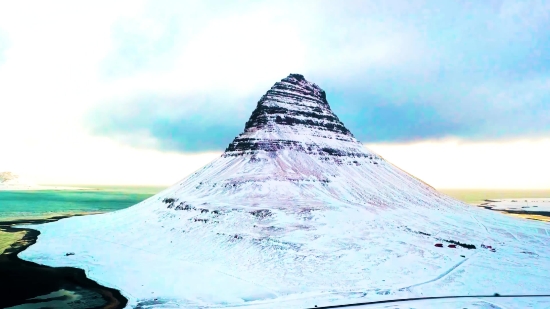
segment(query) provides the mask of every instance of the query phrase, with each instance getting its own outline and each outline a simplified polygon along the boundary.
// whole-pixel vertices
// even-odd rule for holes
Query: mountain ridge
[[[249,120],[245,124],[244,132],[235,138],[225,150],[224,156],[234,156],[261,150],[271,152],[289,148],[307,151],[311,154],[323,152],[329,155],[343,156],[347,154],[339,149],[343,145],[331,145],[331,139],[343,142],[358,143],[352,134],[332,111],[326,98],[325,92],[318,85],[308,82],[301,74],[290,74],[289,76],[274,84],[259,101]],[[352,155],[359,156],[365,156],[362,152],[355,151]]]

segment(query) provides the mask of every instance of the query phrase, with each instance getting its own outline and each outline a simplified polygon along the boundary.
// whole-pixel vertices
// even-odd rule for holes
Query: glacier
[[[56,222],[32,226],[41,232],[37,243],[18,255],[22,259],[50,266],[69,266],[84,269],[88,277],[102,285],[118,289],[129,300],[127,308],[300,308],[389,299],[457,295],[550,294],[550,226],[544,223],[515,218],[466,204],[440,193],[429,185],[393,165],[358,141],[331,110],[324,91],[298,74],[291,74],[272,87],[259,101],[242,133],[233,140],[219,158],[160,193],[132,207],[109,213],[64,219]],[[528,306],[541,307],[550,304],[550,298],[499,298],[490,300],[469,299],[426,302],[419,306],[426,308],[462,306],[521,308]],[[482,249],[481,244],[490,245],[494,250]]]

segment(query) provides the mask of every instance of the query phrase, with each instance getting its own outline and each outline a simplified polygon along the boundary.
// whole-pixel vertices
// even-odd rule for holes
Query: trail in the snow
[[[398,290],[406,290],[410,291],[410,289],[419,286],[431,283],[439,280],[445,277],[457,268],[463,264],[471,258],[475,256],[478,252],[475,252],[471,257],[467,258],[465,258],[435,278],[432,279],[427,281],[401,288]],[[486,226],[477,219],[477,217],[471,214],[471,217],[475,220],[485,229],[487,233],[487,237],[483,240],[485,241],[489,237],[490,233]],[[433,236],[435,236],[444,231],[446,230],[441,230],[443,231],[440,231]]]
[[[495,309],[506,309],[508,308],[501,306],[503,305],[496,304],[492,302],[488,302],[490,301],[480,299],[480,301],[486,303],[490,305]]]
[[[476,215],[470,214],[471,217],[475,220],[476,220],[477,223],[485,229],[487,234],[489,235],[490,233],[487,227],[480,221],[479,220]]]
[[[410,291],[411,288],[416,287],[422,285],[428,284],[439,280],[443,278],[449,274],[458,267],[470,259],[468,258],[464,258],[463,260],[456,264],[446,271],[435,278],[424,282],[419,283],[399,289],[400,290],[406,290]]]
[[[387,303],[392,303],[422,300],[452,299],[456,299],[473,298],[473,299],[480,298],[529,298],[550,297],[550,295],[544,294],[540,294],[538,295],[498,295],[500,296],[492,295],[471,295],[449,296],[423,297],[413,298],[408,298],[388,300],[377,301],[367,302],[348,304],[327,306],[308,308],[306,309],[331,309],[335,308],[356,307],[365,307],[371,305]],[[499,308],[506,309],[504,308],[499,306]],[[490,303],[486,301],[480,300],[488,303]]]

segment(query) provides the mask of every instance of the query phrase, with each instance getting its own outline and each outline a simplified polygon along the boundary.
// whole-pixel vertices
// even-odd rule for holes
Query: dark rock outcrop
[[[256,108],[245,126],[244,132],[235,138],[226,149],[224,156],[235,156],[254,153],[259,151],[274,152],[285,149],[300,151],[315,155],[334,156],[366,157],[364,153],[328,146],[328,144],[320,145],[312,141],[321,138],[329,141],[337,141],[357,143],[352,134],[331,110],[326,98],[326,93],[318,86],[305,80],[304,76],[299,74],[292,74],[276,83],[259,101]],[[294,139],[285,138],[289,132],[295,137]],[[295,138],[299,135],[304,138]]]

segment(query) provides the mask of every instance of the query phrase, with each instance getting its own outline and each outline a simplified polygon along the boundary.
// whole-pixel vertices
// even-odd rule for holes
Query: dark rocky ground
[[[38,224],[60,220],[69,216],[59,216],[45,219],[27,219],[0,222],[0,230],[9,233],[24,231],[25,235],[22,239],[12,244],[0,257],[0,307],[4,308],[18,305],[44,303],[43,308],[98,308],[111,309],[124,308],[128,301],[117,290],[101,286],[86,277],[84,270],[70,267],[49,267],[18,259],[17,254],[35,243],[40,232],[30,229],[12,227],[23,224]],[[81,296],[76,300],[72,297],[60,293],[56,296],[46,297],[42,299],[31,299],[56,292],[65,289]],[[52,302],[63,305],[52,305]]]

